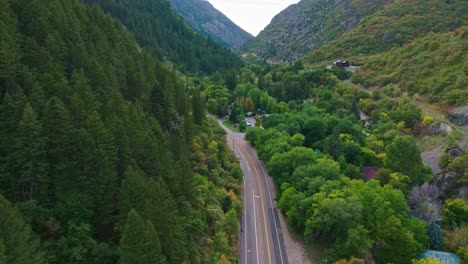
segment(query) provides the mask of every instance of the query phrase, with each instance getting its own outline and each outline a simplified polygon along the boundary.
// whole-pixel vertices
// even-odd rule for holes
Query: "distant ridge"
[[[172,6],[193,28],[195,30],[207,36],[209,36],[219,43],[238,52],[245,42],[253,37],[252,35],[238,26],[221,12],[211,5],[208,1],[202,0],[169,0]]]
[[[312,51],[307,57],[307,61],[316,63],[325,60],[330,60],[357,55],[370,55],[387,51],[392,48],[399,47],[408,42],[426,35],[430,32],[450,32],[468,23],[468,0],[410,0],[406,1],[388,0],[303,0],[298,3],[290,6],[275,17],[267,27],[255,38],[247,42],[242,51],[246,53],[254,53],[258,56],[272,63],[288,63],[293,62]]]

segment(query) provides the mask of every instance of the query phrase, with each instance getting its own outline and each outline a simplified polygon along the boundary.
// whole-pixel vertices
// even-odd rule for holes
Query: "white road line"
[[[247,160],[246,158],[242,153],[242,151],[239,151],[240,156],[242,156],[243,161],[247,163]],[[248,167],[248,163],[247,165],[246,168],[247,166],[247,171],[251,172],[251,169],[249,165]],[[241,163],[242,165],[242,162]]]
[[[252,189],[252,194],[254,213],[254,224],[255,232],[256,248],[255,252],[256,250],[257,263],[261,263],[259,261],[258,242],[257,231],[256,218],[256,214],[255,199],[255,195],[253,190]]]
[[[283,261],[283,255],[281,247],[281,245],[277,228],[277,224],[276,219],[274,214],[273,213],[274,227],[277,241],[280,255],[281,263],[285,263]],[[260,166],[262,170],[264,178],[264,179],[266,182],[267,186],[267,190],[269,198],[270,203],[272,210],[274,209],[272,201],[270,189],[269,184],[269,182],[266,175],[268,175],[267,174],[263,165],[259,160],[261,166]],[[252,150],[249,147],[249,151],[255,156]]]
[[[245,252],[245,264],[249,263],[248,262],[247,253],[248,253],[247,248],[247,233],[248,235],[247,228],[247,206],[244,206],[244,234]],[[245,196],[248,193],[246,192],[245,177],[243,183],[244,191]]]

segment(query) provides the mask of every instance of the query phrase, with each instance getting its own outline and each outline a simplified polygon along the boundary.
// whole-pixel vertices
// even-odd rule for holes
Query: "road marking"
[[[239,153],[242,157],[242,158],[247,164],[248,165],[248,159],[243,155],[242,151],[239,151]],[[251,169],[249,165],[248,167],[247,165],[247,169],[250,173],[251,171]],[[242,165],[242,162],[241,163]]]
[[[254,192],[252,189],[253,200],[254,216],[254,225],[256,245],[256,249],[255,252],[256,250],[257,263],[259,263],[259,258],[258,245],[257,228],[255,216],[256,216],[256,212],[255,201],[254,196],[255,198]]]
[[[278,233],[277,226],[276,218],[273,215],[273,218],[275,226],[275,231],[278,244],[279,251],[281,260],[281,263],[283,263],[283,256],[281,248],[281,245]],[[270,190],[269,183],[267,178],[266,177],[266,172],[263,166],[261,166],[262,168],[263,173],[265,181],[266,181],[269,198],[271,206],[272,210],[273,209],[273,205]]]
[[[271,256],[270,247],[268,225],[267,226],[266,216],[265,212],[263,199],[260,199],[261,203],[263,218],[264,223],[267,246],[268,256],[269,262],[270,264],[272,263]],[[260,196],[263,196],[263,193],[262,188],[260,184],[258,171],[256,167],[257,166],[253,166],[255,173],[258,187],[260,192]]]
[[[267,174],[263,165],[259,160],[261,166],[265,182],[266,182],[269,199],[272,210],[274,209],[272,201],[270,188],[269,186],[269,182],[266,175],[268,175]],[[283,254],[281,249],[281,245],[278,232],[276,219],[277,218],[273,217],[274,223],[275,226],[274,226],[276,237],[278,244],[279,251],[281,260],[281,263],[284,263],[283,258]],[[253,148],[248,147],[248,152],[249,150],[250,154],[257,157],[252,149]],[[257,167],[255,166],[254,166],[255,168]]]
[[[247,206],[244,206],[244,236],[245,254],[245,264],[247,264],[247,233],[248,235],[247,228],[247,223],[246,218]],[[243,182],[244,195],[246,195],[246,191],[245,180]]]

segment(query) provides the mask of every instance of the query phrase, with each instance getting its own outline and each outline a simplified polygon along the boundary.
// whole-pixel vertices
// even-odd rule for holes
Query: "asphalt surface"
[[[258,158],[255,149],[248,144],[244,139],[244,134],[234,133],[228,129],[220,122],[222,127],[226,130],[228,144],[239,159],[244,174],[243,183],[243,200],[244,206],[241,221],[240,250],[240,263],[245,264],[255,263],[256,264],[288,264],[288,259],[285,249],[283,235],[278,215],[279,214],[275,200],[275,192],[273,182],[267,173],[263,163]]]

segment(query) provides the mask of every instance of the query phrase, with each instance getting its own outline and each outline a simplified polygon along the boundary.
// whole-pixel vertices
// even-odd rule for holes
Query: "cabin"
[[[338,68],[345,68],[350,67],[350,63],[348,61],[344,60],[339,60],[334,62],[334,66]]]
[[[442,263],[447,264],[460,264],[461,260],[459,256],[455,254],[447,252],[436,251],[430,250],[425,250],[421,255],[421,259],[426,259],[430,258],[438,260]]]

